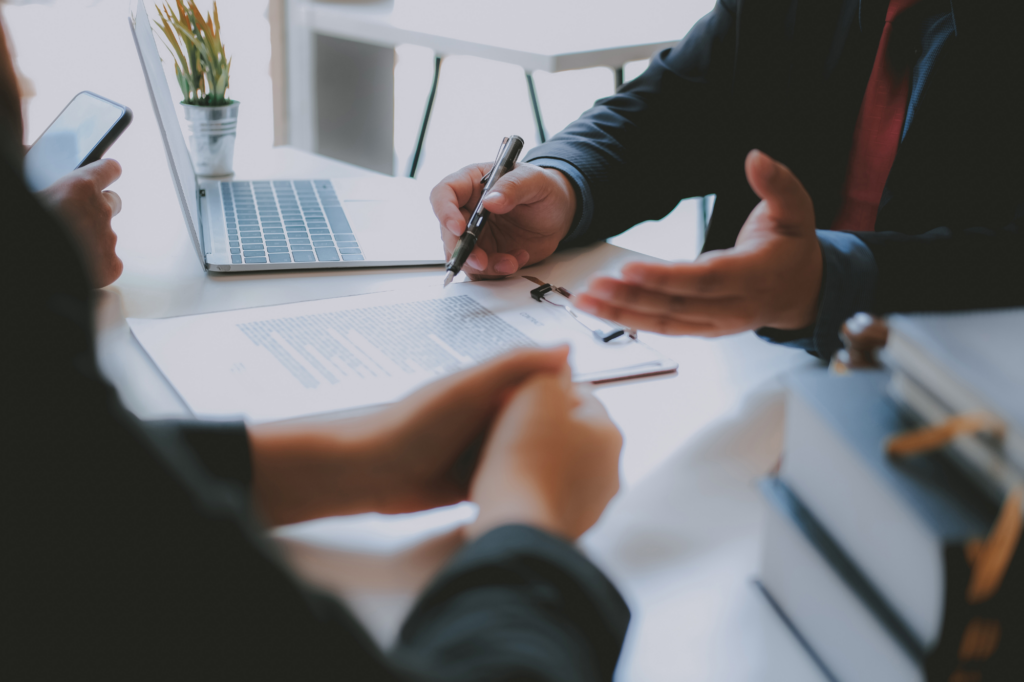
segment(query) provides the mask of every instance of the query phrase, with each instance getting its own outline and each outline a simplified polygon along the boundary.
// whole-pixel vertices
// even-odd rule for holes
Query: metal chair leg
[[[542,116],[532,74],[526,71],[526,79],[533,109],[538,136],[541,143],[546,142],[547,138]]]
[[[614,69],[615,87],[616,92],[621,88],[624,82],[624,68],[625,67],[621,66]]]
[[[432,84],[426,104],[422,121],[416,143],[414,154],[411,161],[408,173],[408,177],[415,178],[434,102],[438,84],[442,58],[441,56],[435,56],[434,65],[434,71]]]

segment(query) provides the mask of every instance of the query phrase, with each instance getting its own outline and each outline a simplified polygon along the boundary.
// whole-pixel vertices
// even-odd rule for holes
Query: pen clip
[[[500,146],[496,157],[489,171],[481,178],[480,183],[482,185],[486,185],[488,181],[494,172],[495,169],[505,153],[506,148],[510,141],[510,137],[504,137]]]

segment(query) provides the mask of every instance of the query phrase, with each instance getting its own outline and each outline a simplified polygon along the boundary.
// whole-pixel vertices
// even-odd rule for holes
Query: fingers
[[[466,227],[468,217],[476,207],[481,189],[480,180],[489,169],[491,164],[484,163],[468,166],[442,180],[431,192],[430,199],[433,210],[441,225],[441,235],[446,257],[450,257]],[[470,276],[489,275],[507,276],[514,273],[529,260],[529,254],[521,250],[516,254],[505,254],[497,253],[490,257],[481,247],[475,247],[467,259],[465,268]],[[502,181],[517,171],[502,177]]]
[[[468,166],[446,177],[431,190],[430,197],[431,206],[442,228],[442,237],[446,232],[456,238],[464,232],[468,213],[463,214],[463,208],[478,200],[480,188],[479,181],[487,171],[491,164],[480,163]],[[446,239],[446,248],[454,248],[454,242]],[[471,211],[476,206],[472,206],[467,210]]]
[[[590,422],[611,422],[611,419],[605,407],[591,391],[581,391],[579,394],[579,406],[576,411],[578,415]]]
[[[789,168],[773,159],[759,150],[753,150],[746,156],[745,167],[747,179],[754,192],[767,203],[770,215],[785,226],[799,227],[807,223],[800,218],[813,213],[813,204],[806,190]]]
[[[630,284],[671,295],[681,296],[724,297],[740,295],[747,290],[747,279],[746,254],[726,250],[708,254],[691,263],[676,263],[668,264],[635,262],[626,264],[622,269],[622,280]]]
[[[752,188],[763,199],[748,218],[733,248],[705,254],[692,263],[628,263],[623,267],[621,279],[599,278],[573,299],[581,310],[621,324],[658,333],[716,336],[769,326],[795,330],[808,326],[816,314],[821,277],[820,250],[814,231],[813,203],[793,172],[756,149],[746,157],[746,172]]]
[[[119,278],[123,271],[123,263],[119,257],[112,253],[105,257],[105,259],[99,262],[99,266],[93,274],[94,284],[98,289],[110,285]]]
[[[744,297],[738,296],[707,298],[695,296],[686,296],[672,295],[650,290],[607,277],[593,280],[584,293],[594,298],[598,298],[614,306],[631,309],[641,313],[654,314],[666,314],[682,319],[698,322],[706,322],[714,318],[722,316],[726,311],[743,305]]]
[[[417,394],[424,405],[457,406],[452,409],[489,410],[506,391],[520,384],[529,377],[538,373],[556,373],[566,366],[569,349],[566,345],[547,349],[522,349],[511,352],[483,364],[458,373],[424,388]]]
[[[567,367],[558,372],[535,374],[521,384],[505,405],[488,436],[480,466],[471,484],[470,499],[479,505],[480,513],[476,521],[467,528],[467,536],[474,539],[493,528],[511,523],[531,525],[574,540],[595,522],[618,487],[617,457],[622,445],[621,436],[603,408],[594,397],[573,387]]]
[[[119,195],[112,191],[105,191],[101,194],[103,198],[111,208],[112,216],[116,216],[121,212],[122,206],[122,201]]]
[[[507,276],[515,273],[520,267],[519,262],[516,257],[510,254],[498,253],[489,258],[491,269],[495,275]]]
[[[520,249],[511,254],[501,253],[489,254],[477,245],[467,259],[464,270],[471,279],[478,279],[492,277],[503,277],[513,274],[528,263],[530,257],[527,251]],[[459,238],[442,228],[442,239],[445,250],[446,258],[450,258]]]
[[[589,391],[584,391],[579,393],[579,402],[574,412],[576,418],[590,425],[591,428],[602,428],[605,432],[603,439],[610,453],[620,453],[623,443],[623,436],[613,422],[604,405]]]
[[[467,272],[478,271],[482,271],[486,269],[488,264],[488,257],[485,251],[478,247],[475,247],[466,261]],[[446,228],[441,226],[441,236],[446,259],[450,259],[459,241],[459,237],[452,233]]]
[[[711,324],[678,318],[668,314],[657,314],[645,313],[612,304],[584,293],[573,296],[573,303],[583,311],[601,318],[614,321],[625,326],[666,335],[718,336],[724,333]]]
[[[567,361],[569,347],[564,345],[545,349],[520,349],[504,355],[469,371],[473,383],[485,390],[489,387],[506,387],[519,384],[528,377],[539,373],[552,374],[556,373],[560,375],[569,371]]]
[[[506,277],[515,273],[525,262],[513,255],[502,253],[489,254],[476,247],[467,261],[466,271],[470,278],[475,280],[482,279],[490,279]],[[525,260],[529,259],[528,254]]]
[[[501,177],[495,184],[492,190],[484,200],[484,208],[495,214],[501,215],[509,212],[518,206],[535,203],[547,197],[551,192],[551,180],[545,171],[539,167],[528,164],[519,164],[515,169]]]
[[[601,278],[591,283],[589,289],[574,298],[577,306],[585,312],[650,331],[671,334],[689,334],[705,336],[714,336],[746,330],[756,317],[757,312],[749,297],[708,298],[667,295],[633,286],[611,278]]]
[[[572,383],[571,369],[565,363],[554,372],[537,372],[527,377],[514,389],[511,397],[505,407],[505,411],[520,411],[524,414],[544,413],[549,418],[559,419],[558,415],[566,415],[580,404],[580,396]]]
[[[467,260],[465,270],[472,279],[509,276],[530,263],[541,261],[553,252],[570,227],[575,210],[575,192],[569,179],[559,172],[526,164],[521,164],[496,181],[494,189],[484,199],[484,207],[493,214],[487,228],[480,237],[480,241]],[[452,254],[472,212],[479,202],[482,190],[479,181],[490,168],[490,164],[475,164],[447,177],[432,190],[431,197],[432,207],[439,221],[442,240],[448,257]]]
[[[106,188],[120,178],[122,173],[122,169],[119,163],[112,159],[103,159],[82,167],[76,172],[92,180],[96,185],[97,189],[101,190]]]

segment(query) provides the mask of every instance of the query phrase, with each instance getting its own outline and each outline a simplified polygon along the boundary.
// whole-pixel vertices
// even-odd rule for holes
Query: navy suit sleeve
[[[857,312],[866,311],[881,315],[900,312],[945,311],[1024,306],[1024,209],[1023,205],[1015,221],[1000,229],[982,228],[955,230],[939,228],[917,236],[891,232],[853,234],[818,231],[824,259],[824,273],[817,320],[812,327],[792,332],[765,328],[757,331],[766,340],[804,349],[826,359],[840,346],[838,332],[843,322]]]
[[[1024,203],[1012,222],[1001,228],[935,229],[921,235],[907,235],[896,233],[866,233],[857,235],[870,249],[877,265],[877,279],[870,311],[881,314],[910,311],[934,311],[1017,306],[1024,305]]]
[[[592,203],[580,212],[590,218],[576,227],[564,245],[576,246],[611,237],[643,221],[663,218],[684,198],[714,192],[716,175],[731,164],[741,168],[743,155],[729,150],[739,149],[734,135],[728,131],[727,96],[734,60],[736,21],[734,0],[719,0],[712,11],[698,22],[678,45],[653,57],[650,66],[642,75],[625,85],[616,95],[602,100],[548,142],[533,149],[524,160],[542,166],[560,167],[554,163],[570,165],[584,180]],[[561,168],[572,180],[574,172]]]

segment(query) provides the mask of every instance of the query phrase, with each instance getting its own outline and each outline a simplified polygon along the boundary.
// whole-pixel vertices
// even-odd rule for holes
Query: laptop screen
[[[153,104],[157,122],[162,134],[171,172],[190,233],[201,262],[206,265],[199,235],[198,184],[186,143],[178,123],[175,109],[153,35],[151,22],[146,11],[144,0],[138,0],[134,20],[129,19]]]

